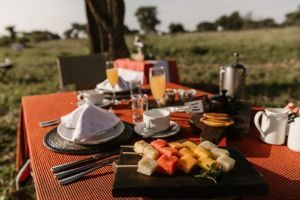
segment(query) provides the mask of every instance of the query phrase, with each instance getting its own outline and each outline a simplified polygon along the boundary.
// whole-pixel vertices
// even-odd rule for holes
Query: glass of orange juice
[[[117,104],[115,91],[115,87],[118,83],[118,70],[115,62],[113,61],[107,61],[106,64],[106,75],[109,82],[112,87],[112,91],[113,95],[112,98],[112,102],[113,104]]]
[[[160,66],[162,67],[156,67],[150,68],[149,76],[150,82],[150,86],[152,94],[158,105],[158,107],[162,107],[160,106],[164,104],[164,95],[166,87],[166,78],[165,71],[164,67]]]

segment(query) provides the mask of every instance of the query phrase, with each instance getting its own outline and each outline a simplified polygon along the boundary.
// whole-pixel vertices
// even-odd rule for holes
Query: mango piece
[[[185,141],[187,142],[182,143],[183,146],[188,148],[193,151],[197,148],[197,145],[194,143],[190,141]]]
[[[226,155],[220,155],[222,156],[218,157],[216,161],[223,166],[222,167],[222,168],[224,172],[227,172],[233,169],[235,164],[235,160],[232,158]]]
[[[216,162],[214,159],[207,157],[203,157],[205,158],[199,158],[197,161],[197,165],[203,169],[207,170],[212,164]]]
[[[186,156],[183,156],[179,159],[178,164],[179,170],[180,168],[183,172],[188,173],[190,172],[197,162],[198,161],[194,158],[188,155],[184,155]]]
[[[168,143],[170,147],[178,150],[182,149],[182,148],[185,146],[178,142],[170,142]]]
[[[189,149],[185,147],[181,149],[178,151],[178,156],[181,157],[187,155],[191,156],[192,157],[197,157],[197,156],[194,152]]]
[[[194,152],[199,158],[212,157],[212,154],[207,150],[200,145],[198,146],[196,147],[198,148],[195,148]]]
[[[200,145],[205,148],[205,149],[210,151],[214,148],[217,148],[218,146],[209,141],[204,141],[199,144]]]
[[[212,154],[215,159],[222,155],[225,155],[229,156],[230,154],[228,150],[220,148],[213,148],[211,151]]]

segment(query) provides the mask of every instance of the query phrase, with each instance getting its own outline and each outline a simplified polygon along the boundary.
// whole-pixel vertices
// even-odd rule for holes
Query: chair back
[[[92,89],[96,87],[96,85],[106,79],[105,70],[105,63],[108,57],[106,53],[97,54],[85,56],[65,57],[58,57],[57,61],[58,65],[59,76],[60,82],[60,90],[65,90],[67,85],[74,85],[76,90],[81,90]]]

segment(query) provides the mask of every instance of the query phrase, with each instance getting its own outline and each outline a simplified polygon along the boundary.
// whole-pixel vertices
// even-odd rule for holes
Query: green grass
[[[247,65],[247,99],[253,103],[266,106],[282,106],[291,101],[300,104],[300,28],[287,28],[283,29],[260,30],[233,32],[190,33],[177,35],[153,36],[148,36],[144,38],[156,56],[162,58],[171,57],[175,58],[178,64],[182,83],[199,89],[217,92],[219,67],[229,63],[233,62],[233,52],[239,52],[241,56],[241,62]],[[7,56],[14,61],[15,65],[6,75],[0,74],[0,175],[0,199],[34,199],[34,189],[31,180],[27,183],[22,191],[18,193],[14,190],[15,164],[16,134],[21,97],[27,95],[56,92],[58,87],[58,78],[56,62],[56,57],[60,55],[81,55],[88,54],[88,42],[84,40],[63,40],[35,44],[21,52],[16,52],[8,48],[0,48],[0,60]],[[132,43],[132,37],[127,37],[128,45]],[[134,48],[130,45],[130,50]]]

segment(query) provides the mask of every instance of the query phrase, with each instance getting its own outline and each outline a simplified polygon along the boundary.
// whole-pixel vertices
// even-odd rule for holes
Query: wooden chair
[[[104,54],[97,54],[85,56],[65,57],[58,57],[57,61],[58,65],[59,76],[60,82],[60,90],[65,91],[68,85],[74,85],[76,90],[82,90],[91,89],[95,88],[97,84],[106,79],[105,70],[105,63],[107,60],[107,54],[103,53]]]

